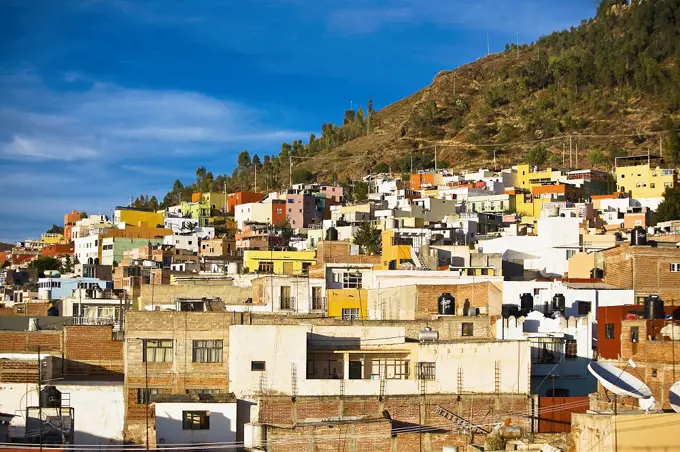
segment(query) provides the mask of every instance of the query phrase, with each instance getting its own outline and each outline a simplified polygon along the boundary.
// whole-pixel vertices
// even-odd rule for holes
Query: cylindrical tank
[[[419,341],[424,342],[433,342],[438,340],[439,336],[438,332],[433,330],[429,327],[424,328],[424,329],[419,331],[418,337]]]
[[[469,307],[468,310],[467,315],[470,316],[477,316],[478,314],[478,308],[474,307]]]
[[[503,305],[502,308],[502,317],[504,318],[508,318],[512,316],[515,317],[519,317],[521,312],[518,306],[514,305]]]
[[[522,312],[529,312],[533,310],[533,297],[534,296],[529,293],[525,293],[520,296],[520,297],[521,304],[520,304]]]
[[[236,262],[230,262],[227,266],[227,273],[230,274],[237,274],[238,272],[238,263]]]
[[[40,407],[45,408],[57,408],[61,407],[61,393],[56,387],[52,386],[45,386],[40,392]]]
[[[600,279],[604,278],[604,273],[603,269],[599,268],[593,268],[590,273],[592,279]]]
[[[47,315],[50,316],[59,316],[59,311],[57,307],[53,304],[48,308],[47,313]]]
[[[544,302],[543,312],[545,316],[548,316],[550,313],[550,303],[546,301],[547,302]]]
[[[36,318],[29,318],[28,327],[28,331],[38,331],[38,319]]]
[[[560,293],[558,293],[553,296],[552,303],[552,310],[554,311],[558,311],[563,313],[565,310],[566,304],[566,300],[564,295]]]
[[[438,298],[438,313],[441,315],[455,315],[455,298],[449,293],[442,293]]]
[[[644,228],[640,226],[636,226],[631,232],[631,246],[643,246],[647,245],[647,234]]]
[[[664,303],[658,296],[654,295],[650,295],[644,302],[644,317],[648,320],[663,319],[665,314],[664,313]]]
[[[450,446],[443,446],[442,448],[442,452],[458,452],[458,446],[454,446],[452,445]]]
[[[331,226],[327,229],[326,234],[326,240],[331,241],[337,241],[338,239],[338,232],[336,228]]]

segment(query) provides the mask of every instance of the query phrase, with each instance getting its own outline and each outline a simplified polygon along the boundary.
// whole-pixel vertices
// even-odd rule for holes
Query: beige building
[[[235,240],[226,238],[213,238],[215,239],[203,240],[200,243],[199,252],[199,256],[204,257],[219,257],[232,256],[235,254],[236,248]]]

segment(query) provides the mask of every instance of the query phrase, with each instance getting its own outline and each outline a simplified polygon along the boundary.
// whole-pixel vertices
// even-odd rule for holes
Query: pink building
[[[302,228],[306,227],[314,222],[317,216],[316,197],[308,194],[286,194],[286,216],[292,228]]]

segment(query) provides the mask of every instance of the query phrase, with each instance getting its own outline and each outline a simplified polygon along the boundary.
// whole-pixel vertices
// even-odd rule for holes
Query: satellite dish
[[[669,391],[669,402],[672,408],[676,413],[680,413],[680,380],[672,385]]]
[[[604,388],[620,396],[624,396],[633,397],[639,399],[646,399],[652,397],[652,393],[649,387],[639,379],[632,375],[610,364],[596,362],[592,362],[587,366],[590,373],[594,375]]]

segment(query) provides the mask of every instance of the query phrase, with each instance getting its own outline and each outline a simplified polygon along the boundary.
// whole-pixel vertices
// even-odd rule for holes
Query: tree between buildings
[[[365,254],[375,255],[381,252],[381,231],[375,227],[369,222],[363,222],[354,236],[354,243],[358,245]]]

